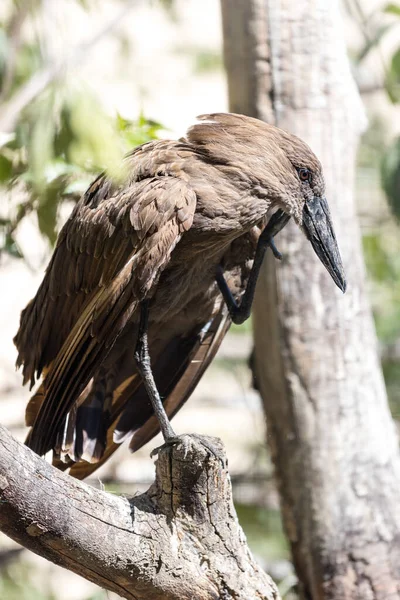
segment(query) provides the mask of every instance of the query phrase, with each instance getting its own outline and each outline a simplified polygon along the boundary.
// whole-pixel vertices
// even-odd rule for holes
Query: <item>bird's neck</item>
[[[198,201],[193,226],[197,231],[212,232],[218,235],[227,236],[233,239],[247,232],[253,227],[265,219],[269,208],[272,206],[270,201],[266,198],[261,198],[250,193],[241,193],[236,189],[230,192],[226,188],[223,190],[214,190],[215,194],[204,196],[198,195]]]
[[[274,206],[274,197],[269,195],[257,182],[238,169],[225,169],[199,166],[201,171],[200,176],[191,179],[190,184],[197,196],[197,204],[194,227],[199,230],[207,230],[222,234],[227,234],[234,237],[248,231],[266,217],[268,210]]]

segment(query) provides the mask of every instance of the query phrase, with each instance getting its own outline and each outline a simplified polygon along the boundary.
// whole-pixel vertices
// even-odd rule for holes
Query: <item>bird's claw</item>
[[[189,449],[189,445],[191,438],[194,438],[200,442],[208,451],[212,455],[221,463],[222,468],[226,469],[227,463],[225,457],[223,453],[219,453],[217,448],[214,447],[209,441],[207,437],[196,434],[182,434],[184,435],[172,437],[166,440],[164,444],[160,446],[153,449],[150,455],[151,458],[159,454],[160,451],[167,447],[172,446],[178,443],[183,444],[184,450],[185,459],[188,453]]]
[[[282,230],[291,217],[280,209],[272,215],[264,229],[261,234],[260,238],[264,244],[271,247],[271,249],[274,255],[278,260],[282,260],[282,254],[278,250],[275,244],[274,240],[274,236]]]
[[[276,259],[281,260],[282,260],[282,255],[277,248],[275,244],[274,238],[271,238],[269,242],[269,245]]]
[[[170,446],[174,445],[180,441],[180,436],[175,436],[177,437],[172,437],[168,439],[161,445],[155,448],[151,451],[150,456],[152,458],[158,455],[161,450]]]

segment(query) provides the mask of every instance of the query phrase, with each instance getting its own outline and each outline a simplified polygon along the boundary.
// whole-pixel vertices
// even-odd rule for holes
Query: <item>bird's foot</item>
[[[286,214],[280,209],[272,215],[262,232],[261,232],[259,241],[264,245],[270,246],[273,253],[276,258],[280,260],[282,259],[282,255],[278,250],[276,246],[274,241],[274,237],[280,232],[290,219],[290,215]]]
[[[205,447],[208,452],[218,460],[219,460],[223,468],[227,468],[227,461],[222,451],[217,444],[214,445],[211,440],[216,438],[211,438],[197,434],[182,434],[182,435],[171,437],[166,440],[164,444],[152,450],[150,457],[152,458],[160,453],[160,451],[171,446],[178,444],[182,444],[184,449],[184,459],[188,455],[190,447],[190,443],[193,438],[199,442]]]
[[[274,238],[271,238],[269,242],[269,245],[276,259],[281,260],[282,260],[282,255],[277,248],[275,244]]]
[[[174,445],[181,441],[179,436],[175,436],[169,438],[161,445],[155,448],[151,451],[150,456],[152,458],[158,455],[160,451],[164,449]]]

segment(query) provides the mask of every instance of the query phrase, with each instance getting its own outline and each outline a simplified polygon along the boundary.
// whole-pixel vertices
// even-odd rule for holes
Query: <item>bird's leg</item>
[[[134,355],[138,370],[144,384],[155,414],[158,420],[163,437],[166,442],[177,437],[171,426],[163,405],[153,376],[148,346],[148,326],[149,302],[146,300],[141,302],[140,307],[140,318],[138,334]]]
[[[256,286],[261,266],[267,247],[270,246],[276,258],[281,259],[282,257],[275,245],[273,238],[286,224],[291,217],[279,209],[271,218],[259,237],[253,264],[244,294],[239,306],[234,298],[225,280],[222,267],[219,266],[216,277],[217,283],[227,305],[232,321],[236,324],[241,324],[249,318],[253,301]]]
[[[137,367],[146,389],[147,394],[151,402],[156,417],[157,417],[163,437],[166,445],[153,449],[150,455],[152,457],[158,454],[159,451],[166,446],[178,443],[183,443],[185,448],[189,443],[190,437],[196,437],[208,450],[212,454],[221,462],[224,468],[226,467],[224,455],[217,451],[207,439],[197,435],[189,436],[185,435],[178,437],[172,428],[158,392],[152,371],[148,345],[148,325],[149,301],[142,301],[140,305],[140,317],[137,341],[134,355]]]

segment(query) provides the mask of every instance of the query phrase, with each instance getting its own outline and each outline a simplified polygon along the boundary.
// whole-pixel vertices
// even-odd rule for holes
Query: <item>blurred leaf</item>
[[[389,3],[383,8],[383,12],[390,14],[393,14],[400,17],[400,5],[392,4],[394,3]]]
[[[5,187],[16,188],[22,199],[17,207],[10,201],[4,214],[4,222],[0,223],[2,240],[0,244],[1,249],[15,256],[21,255],[16,242],[19,226],[29,212],[37,213],[37,221],[40,232],[53,244],[56,238],[61,204],[66,201],[77,200],[88,187],[95,174],[105,170],[110,177],[120,178],[127,163],[122,160],[125,153],[138,145],[157,138],[162,127],[160,123],[147,119],[141,114],[137,120],[129,120],[120,115],[115,118],[106,113],[99,98],[74,79],[65,78],[54,82],[20,113],[16,126],[10,134],[0,136],[0,184]],[[12,84],[6,95],[11,98],[32,75],[43,67],[44,61],[42,50],[46,45],[37,33],[37,23],[32,23],[32,10],[41,6],[41,0],[30,0],[26,20],[32,26],[18,30],[21,34],[16,47],[15,63],[12,70]],[[0,26],[0,78],[11,47],[7,38],[8,28]],[[27,6],[27,0],[13,0],[7,19],[12,23],[19,11]],[[100,4],[99,0],[75,0],[86,10],[91,10]]]
[[[388,94],[392,102],[396,103],[400,102],[400,47],[392,57],[389,69],[387,73],[385,83]]]
[[[0,576],[0,598],[7,600],[55,600],[54,595],[49,591],[44,591],[50,588],[50,582],[44,580],[40,583],[42,589],[38,589],[37,584],[38,580],[37,573],[37,568],[30,565],[22,560],[12,562],[8,567],[2,569]]]
[[[69,100],[71,113],[70,126],[73,134],[68,153],[70,160],[81,167],[98,170],[106,170],[112,176],[118,177],[121,167],[124,150],[121,140],[116,131],[112,121],[103,111],[100,104],[87,92],[78,96],[74,96]]]
[[[21,251],[16,242],[11,234],[7,232],[4,238],[4,242],[0,250],[5,252],[10,255],[16,258],[23,258],[23,255]]]
[[[54,100],[50,97],[44,101],[40,102],[38,107],[33,112],[33,117],[34,121],[31,130],[30,139],[28,147],[28,155],[29,169],[33,186],[38,191],[44,190],[46,183],[45,171],[46,165],[53,159],[53,143],[55,132],[55,126],[51,108]]]
[[[195,73],[206,73],[218,71],[222,70],[223,66],[222,56],[220,52],[206,49],[197,51],[194,58],[194,69]]]
[[[63,193],[65,197],[71,198],[77,201],[80,197],[89,187],[93,180],[93,175],[90,174],[80,173],[78,177],[78,174],[75,179],[69,179],[69,181],[65,187]]]
[[[371,296],[376,327],[379,339],[386,343],[390,343],[399,338],[400,332],[400,242],[397,228],[391,223],[387,223],[383,231],[379,229],[374,233],[363,236],[364,255],[371,286]]]
[[[89,11],[90,8],[93,8],[93,4],[95,4],[94,0],[76,0],[79,5],[87,11]]]
[[[12,177],[13,169],[12,161],[8,158],[2,154],[0,154],[0,183],[4,184],[8,182],[11,178]]]
[[[174,5],[174,0],[159,0],[160,4],[168,11],[172,9]]]
[[[391,343],[398,339],[400,335],[400,307],[398,303],[399,300],[398,295],[389,301],[385,301],[374,313],[376,328],[379,339],[384,343]],[[399,277],[397,277],[395,281],[399,282]],[[393,287],[393,280],[391,284]]]
[[[133,126],[133,121],[128,120],[123,117],[118,113],[117,112],[116,121],[116,126],[118,131],[120,132],[124,132],[129,129]]]
[[[384,377],[389,399],[389,403],[393,417],[400,420],[400,363],[392,360],[386,360],[382,362],[382,364]]]
[[[56,157],[61,157],[65,160],[69,161],[69,149],[76,136],[71,126],[71,108],[68,102],[62,106],[59,116],[59,125],[57,131],[55,132],[54,147],[54,152]]]
[[[15,134],[13,133],[8,133],[0,132],[0,148],[8,144],[15,139]]]
[[[381,114],[373,114],[369,116],[368,126],[361,138],[357,158],[357,162],[358,166],[369,168],[375,171],[377,166],[380,162],[387,147],[387,141],[390,135],[387,123]]]
[[[37,212],[38,223],[40,231],[49,241],[52,246],[55,243],[57,238],[57,224],[58,204],[61,194],[62,184],[59,178],[58,180],[53,181],[51,185],[46,188],[45,192],[41,197]]]
[[[364,45],[358,53],[356,59],[357,62],[361,62],[367,57],[371,50],[377,47],[384,36],[393,25],[393,23],[389,23],[378,27],[374,32],[373,36],[369,36]]]
[[[222,52],[219,50],[213,50],[205,46],[182,44],[178,43],[174,48],[174,53],[179,56],[184,55],[191,58],[193,71],[199,74],[219,71],[223,69],[223,65]]]
[[[2,77],[6,64],[8,53],[8,41],[6,33],[4,27],[0,26],[0,92],[2,87]]]
[[[378,234],[369,234],[363,236],[363,247],[365,258],[368,264],[370,273],[374,280],[381,282],[394,278],[396,274],[393,268],[389,258],[382,245],[381,240],[381,236]]]
[[[17,54],[16,60],[15,71],[13,81],[12,91],[14,91],[29,79],[35,72],[39,71],[43,63],[40,46],[37,42],[30,42],[22,45]]]
[[[171,20],[176,21],[178,20],[178,13],[175,0],[158,0],[159,3],[164,9],[167,13]]]
[[[249,544],[254,551],[265,560],[270,561],[278,557],[285,558],[289,557],[288,545],[282,530],[282,526],[281,515],[278,510],[262,507],[243,504],[235,502],[235,506],[239,520],[247,538]]]
[[[124,143],[124,149],[126,153],[133,148],[147,142],[158,138],[160,131],[165,128],[158,122],[147,118],[141,113],[137,120],[133,121],[125,119],[119,114],[117,114],[116,123],[116,127],[121,135],[121,139]]]
[[[395,217],[400,221],[400,137],[398,137],[387,150],[383,157],[381,165],[381,177],[382,185],[388,200],[389,205]]]

